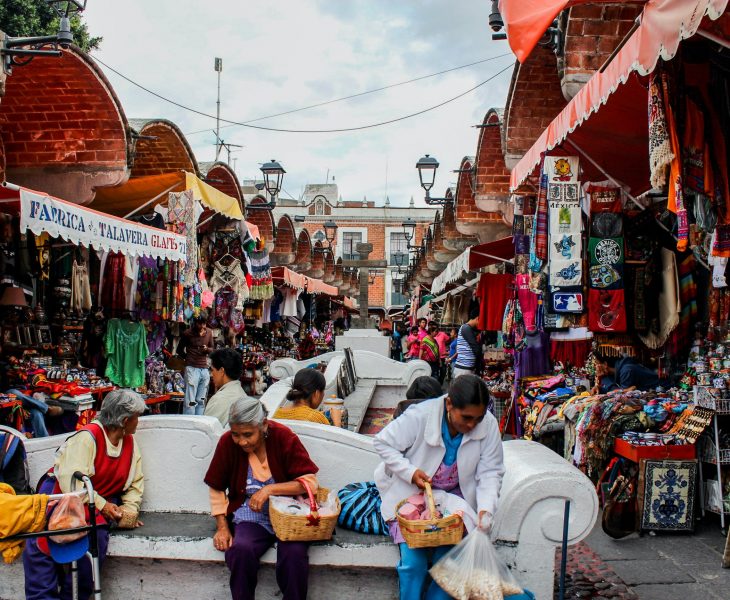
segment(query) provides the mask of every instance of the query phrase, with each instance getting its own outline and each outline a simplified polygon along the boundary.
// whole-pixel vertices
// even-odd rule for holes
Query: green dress
[[[104,341],[105,353],[108,359],[105,375],[115,384],[122,387],[136,388],[143,385],[145,381],[145,360],[149,353],[146,338],[146,330],[143,324],[114,318],[109,321]]]

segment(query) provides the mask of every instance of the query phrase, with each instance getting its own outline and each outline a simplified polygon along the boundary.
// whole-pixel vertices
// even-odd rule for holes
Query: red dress
[[[513,296],[514,277],[509,274],[497,274],[483,273],[477,287],[476,294],[480,302],[479,329],[483,331],[501,331],[505,308],[509,299]]]

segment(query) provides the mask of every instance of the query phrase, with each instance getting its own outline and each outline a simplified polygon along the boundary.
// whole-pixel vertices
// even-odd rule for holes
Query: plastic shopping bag
[[[83,502],[79,496],[75,495],[64,495],[58,503],[50,517],[48,527],[49,531],[76,528],[86,526],[85,511]],[[60,544],[68,543],[79,539],[87,535],[88,531],[75,533],[58,535],[52,536],[53,542]]]
[[[441,588],[457,600],[501,600],[506,596],[524,593],[522,588],[506,566],[497,556],[488,534],[479,529],[475,529],[430,569],[431,577]]]

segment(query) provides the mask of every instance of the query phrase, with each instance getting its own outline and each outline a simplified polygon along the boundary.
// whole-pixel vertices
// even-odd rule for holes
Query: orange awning
[[[338,289],[333,286],[326,284],[319,279],[311,278],[293,271],[283,266],[272,267],[272,279],[276,285],[283,285],[312,294],[323,294],[335,297],[339,295]]]
[[[575,5],[609,3],[613,4],[628,3],[643,3],[647,0],[583,0],[499,0],[499,7],[510,47],[517,58],[521,63],[525,61],[544,34],[562,10]]]
[[[603,72],[596,72],[592,77],[545,130],[512,171],[510,188],[514,191],[532,174],[540,163],[543,153],[551,151],[568,138],[574,145],[565,149],[566,153],[579,153],[589,138],[600,143],[602,165],[615,162],[617,169],[616,178],[634,190],[640,189],[643,181],[645,191],[648,185],[648,140],[647,91],[637,76],[648,75],[654,70],[659,59],[669,60],[675,55],[680,42],[694,35],[700,27],[703,18],[717,19],[726,11],[728,0],[649,0],[644,9],[639,26]],[[630,158],[645,155],[645,161],[637,165]],[[619,89],[622,93],[612,97]]]
[[[182,171],[172,173],[132,178],[123,185],[97,189],[95,198],[91,205],[95,210],[119,216],[129,216],[138,212],[152,210],[155,205],[167,202],[168,192],[179,192],[192,188],[195,198],[213,211],[233,219],[242,219],[243,215],[238,200],[221,192],[198,178],[196,175]]]

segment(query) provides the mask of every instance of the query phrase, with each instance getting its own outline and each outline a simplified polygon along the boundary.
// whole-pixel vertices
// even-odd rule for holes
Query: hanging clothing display
[[[508,300],[513,294],[514,277],[509,274],[497,274],[483,273],[480,278],[476,291],[476,295],[480,302],[479,327],[480,331],[501,331],[504,312]]]
[[[186,190],[182,192],[170,192],[168,198],[168,221],[174,228],[176,232],[186,237],[186,261],[182,270],[182,283],[185,287],[194,285],[198,266],[197,221],[198,215],[196,209],[196,203],[192,190]]]
[[[145,327],[140,323],[117,319],[111,319],[108,323],[104,341],[104,350],[108,361],[105,374],[113,383],[122,387],[136,388],[142,386],[145,380],[145,360],[149,353],[146,339],[147,335]]]
[[[77,312],[86,312],[90,310],[92,306],[92,301],[88,269],[87,264],[79,264],[75,261],[73,262],[72,279],[71,309]]]
[[[125,274],[125,255],[119,252],[107,254],[104,264],[101,286],[100,305],[112,312],[109,314],[115,314],[126,309]]]
[[[239,260],[231,256],[229,257],[224,256],[219,260],[214,263],[214,269],[213,274],[208,283],[212,292],[217,295],[220,290],[226,287],[230,288],[236,295],[236,308],[242,312],[244,302],[249,296],[249,288]],[[223,264],[224,259],[227,263]]]
[[[273,295],[273,284],[270,261],[268,252],[264,247],[260,250],[252,251],[250,255],[252,283],[250,293],[250,298],[257,300],[265,300],[270,299]]]
[[[675,255],[671,250],[661,248],[661,291],[659,298],[658,315],[649,322],[649,330],[646,334],[638,336],[648,347],[654,349],[661,347],[666,341],[671,333],[679,324],[681,308],[678,276]]]

